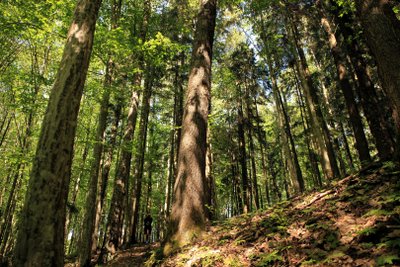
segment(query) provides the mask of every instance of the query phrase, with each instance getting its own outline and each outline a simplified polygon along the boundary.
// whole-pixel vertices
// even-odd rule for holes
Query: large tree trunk
[[[64,266],[64,230],[66,206],[72,161],[74,140],[81,97],[85,81],[91,53],[97,15],[101,4],[101,0],[90,1],[82,0],[78,2],[73,21],[69,31],[61,63],[51,94],[45,117],[42,126],[35,158],[33,165],[24,207],[22,213],[19,231],[15,249],[15,266]]]
[[[371,160],[369,152],[368,143],[364,133],[363,126],[361,118],[355,99],[353,89],[350,83],[349,76],[346,66],[346,60],[345,55],[341,47],[338,43],[338,40],[332,29],[331,24],[329,20],[326,15],[321,12],[321,23],[325,30],[328,36],[329,41],[329,45],[336,66],[338,79],[339,79],[339,84],[343,94],[348,111],[351,125],[353,129],[355,140],[355,145],[362,165],[368,164]]]
[[[215,27],[216,13],[216,0],[202,0],[196,25],[191,66],[189,77],[188,89],[182,125],[182,135],[180,145],[177,176],[174,188],[175,196],[171,214],[169,240],[171,245],[175,243],[178,247],[189,242],[197,235],[205,229],[206,218],[205,179],[206,151],[207,124],[210,102],[211,76],[212,48]],[[165,252],[167,252],[169,246],[166,246]]]
[[[349,55],[357,77],[358,85],[356,89],[361,101],[365,116],[374,139],[375,144],[378,151],[379,158],[382,160],[390,159],[393,155],[395,147],[395,140],[390,131],[391,125],[386,118],[386,113],[385,104],[380,98],[369,72],[367,63],[363,56],[366,52],[355,38],[356,34],[352,26],[356,23],[348,16],[340,16],[339,13],[340,9],[336,5],[337,11],[332,11],[335,18],[338,22],[338,30],[342,33],[344,38],[348,41],[347,51]]]
[[[383,88],[390,100],[393,111],[393,116],[396,126],[398,136],[400,136],[400,55],[400,22],[396,17],[389,0],[355,0],[356,6],[361,23],[364,29],[364,33],[369,47],[377,62],[379,77],[382,83]],[[397,140],[397,154],[399,151],[399,140]]]

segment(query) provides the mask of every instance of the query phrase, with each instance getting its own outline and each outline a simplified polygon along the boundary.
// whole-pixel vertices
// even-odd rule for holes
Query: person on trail
[[[152,223],[153,220],[150,214],[147,214],[147,215],[144,220],[144,226],[145,242],[148,243],[149,243],[150,239]]]

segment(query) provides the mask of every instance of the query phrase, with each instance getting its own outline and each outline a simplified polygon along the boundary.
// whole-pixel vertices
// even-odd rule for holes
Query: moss
[[[151,255],[147,261],[146,261],[144,266],[147,267],[155,266],[156,265],[162,261],[164,257],[163,253],[163,249],[161,248],[155,249],[157,250],[152,251]]]
[[[233,255],[228,255],[223,261],[224,266],[231,267],[240,267],[244,266],[244,265],[237,256]]]
[[[182,234],[179,233],[173,236],[169,240],[165,245],[163,251],[164,255],[166,256],[170,255],[178,250],[183,247],[192,243],[197,239],[202,237],[203,233],[204,233],[203,230],[197,227],[192,228],[194,229],[189,230]]]
[[[324,261],[325,263],[329,263],[330,262],[334,259],[342,257],[346,255],[343,251],[336,250],[332,252],[331,252]]]
[[[260,258],[255,264],[255,266],[260,267],[267,266],[271,266],[273,263],[278,262],[282,262],[283,260],[283,258],[280,254],[279,256],[279,251],[276,251],[276,250],[271,253],[267,253],[259,255],[259,259]]]
[[[393,214],[393,212],[388,211],[380,209],[372,209],[374,210],[369,210],[365,215],[364,213],[363,217],[378,216],[383,216],[381,215],[385,216]]]
[[[379,266],[385,266],[390,264],[390,265],[399,263],[400,261],[400,260],[399,256],[391,254],[386,254],[381,256],[376,259],[376,264]]]

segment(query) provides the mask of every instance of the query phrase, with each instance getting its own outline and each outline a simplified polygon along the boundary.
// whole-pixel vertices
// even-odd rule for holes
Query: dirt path
[[[119,252],[115,258],[109,262],[106,266],[117,267],[125,267],[123,266],[130,267],[140,267],[144,266],[144,264],[150,256],[152,250],[156,249],[159,245],[158,243],[154,243],[152,244],[135,246],[129,249]]]

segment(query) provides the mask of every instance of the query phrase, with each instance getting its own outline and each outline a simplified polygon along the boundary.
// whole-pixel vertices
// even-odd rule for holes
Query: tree
[[[321,17],[321,23],[325,30],[328,36],[329,44],[334,61],[336,66],[337,72],[337,77],[339,80],[340,89],[342,90],[343,94],[350,118],[351,123],[355,137],[356,143],[355,145],[358,152],[361,163],[364,165],[370,162],[371,158],[369,152],[368,143],[364,133],[363,126],[360,114],[356,103],[354,94],[353,89],[350,83],[349,74],[346,65],[346,58],[340,43],[338,43],[338,39],[334,33],[332,29],[331,24],[328,17],[325,15],[323,9],[320,13]]]
[[[190,73],[189,78],[187,96],[184,111],[176,181],[174,187],[175,197],[173,203],[170,223],[169,244],[173,244],[179,246],[189,242],[204,229],[207,218],[205,192],[209,188],[206,188],[206,179],[205,175],[207,142],[207,123],[209,111],[210,99],[212,50],[213,44],[215,25],[217,0],[203,0],[200,5],[200,11],[197,18],[194,40]],[[167,252],[169,245],[163,252]]]
[[[70,177],[77,117],[91,53],[97,15],[101,4],[101,0],[92,1],[82,0],[77,3],[73,20],[68,35],[57,77],[54,83],[46,113],[43,123],[35,158],[33,165],[15,249],[15,266],[62,266],[64,262],[64,231],[66,204]]]
[[[385,0],[356,0],[355,2],[359,18],[360,18],[368,45],[377,62],[379,75],[383,88],[388,96],[393,110],[393,118],[395,122],[397,131],[397,140],[400,135],[400,71],[400,59],[399,55],[400,47],[400,22],[395,15],[391,1]],[[400,150],[397,144],[397,154]]]

